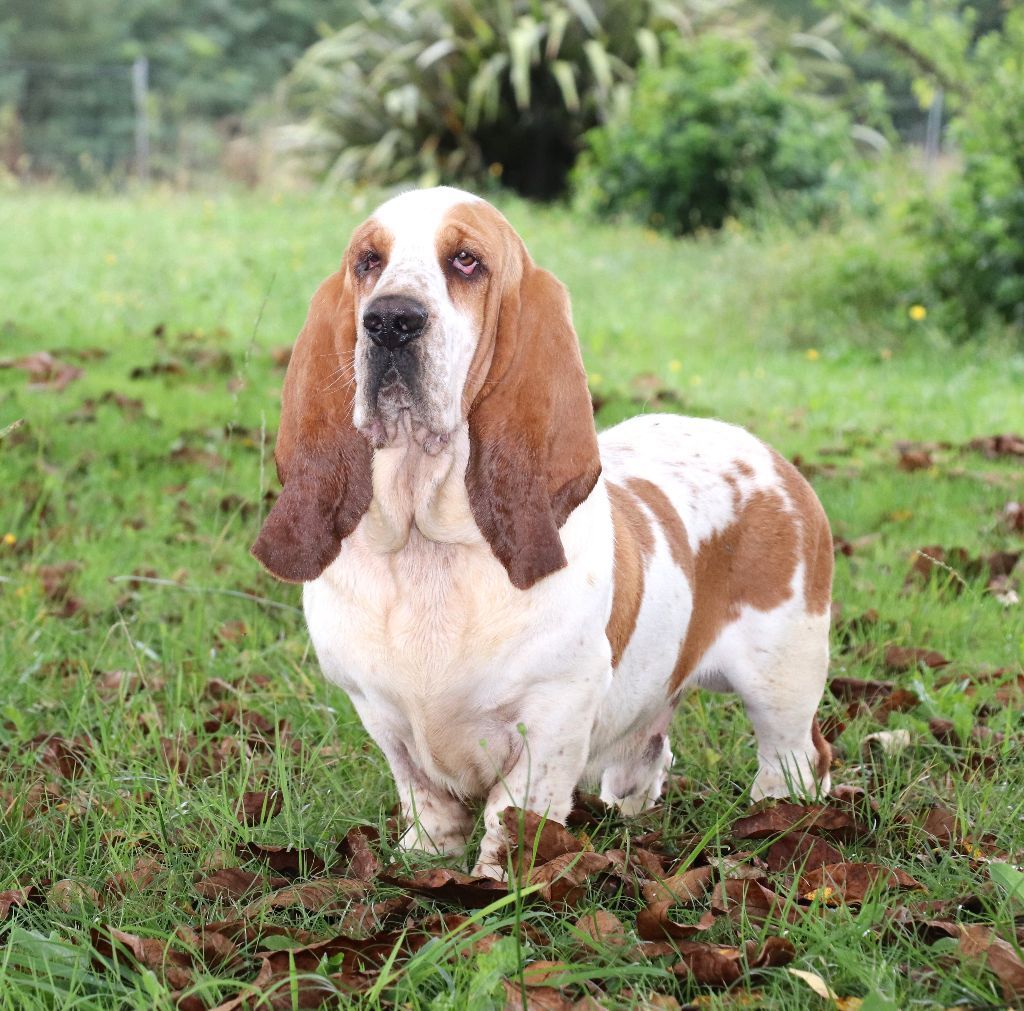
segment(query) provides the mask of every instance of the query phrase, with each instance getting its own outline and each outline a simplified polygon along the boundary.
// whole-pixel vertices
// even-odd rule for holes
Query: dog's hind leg
[[[615,806],[626,816],[633,816],[654,806],[661,796],[673,758],[667,731],[672,713],[668,708],[663,718],[636,735],[636,740],[626,757],[605,769],[601,778],[600,798],[604,803]]]
[[[831,749],[818,732],[816,715],[827,677],[829,613],[814,615],[791,602],[772,612],[749,612],[725,631],[708,655],[708,669],[720,670],[729,687],[740,696],[756,734],[759,768],[751,789],[751,799],[814,796],[829,792]],[[696,683],[703,681],[698,671]]]

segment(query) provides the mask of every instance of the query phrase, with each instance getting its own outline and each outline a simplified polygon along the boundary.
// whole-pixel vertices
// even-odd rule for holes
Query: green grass
[[[168,990],[151,974],[101,972],[89,960],[89,928],[101,924],[164,939],[178,926],[228,918],[237,905],[200,899],[192,882],[248,840],[328,851],[353,824],[383,825],[394,800],[387,769],[343,695],[322,682],[304,630],[297,589],[272,582],[247,554],[274,480],[271,453],[282,376],[269,351],[292,341],[316,283],[336,266],[352,226],[370,210],[371,201],[306,197],[153,195],[123,200],[29,192],[5,195],[0,208],[0,358],[48,350],[85,370],[62,392],[30,390],[21,370],[0,370],[0,429],[22,417],[26,424],[0,441],[0,563],[0,891],[17,883],[42,883],[46,901],[17,910],[0,931],[0,1008],[169,1006]],[[911,748],[875,767],[861,759],[860,739],[880,726],[869,714],[853,717],[840,737],[835,782],[865,786],[878,803],[868,835],[842,847],[846,856],[902,867],[939,900],[981,895],[984,920],[1012,938],[1014,908],[959,838],[937,849],[899,818],[941,802],[985,853],[1024,853],[1020,704],[983,706],[995,689],[963,690],[976,671],[1024,663],[1024,606],[1005,607],[975,581],[960,593],[902,589],[913,550],[924,544],[963,545],[973,554],[1023,546],[998,520],[1005,502],[1024,498],[1020,463],[940,448],[932,467],[910,473],[897,468],[896,439],[962,442],[974,436],[1024,429],[1024,360],[998,341],[957,348],[908,314],[912,291],[857,280],[865,248],[898,273],[915,254],[883,226],[851,225],[836,234],[744,234],[677,243],[635,229],[585,224],[565,213],[511,202],[505,208],[538,260],[567,282],[603,425],[663,401],[673,409],[740,422],[809,466],[836,533],[858,545],[838,561],[835,595],[848,618],[874,607],[881,621],[853,638],[858,650],[835,651],[834,674],[881,678],[883,645],[928,646],[954,660],[950,668],[897,676],[922,702],[888,722],[911,732]],[[800,968],[821,974],[838,994],[865,997],[864,1009],[1003,1004],[996,977],[905,930],[886,930],[885,897],[808,916],[788,929]],[[659,826],[676,846],[695,833],[723,846],[755,767],[752,735],[735,700],[707,696],[682,704],[673,733],[678,770],[690,784],[661,812],[643,819],[635,834]],[[515,910],[551,939],[502,943],[478,956],[428,946],[391,985],[362,1003],[427,1008],[502,1007],[501,981],[526,959],[575,957],[574,919],[528,904]],[[638,994],[667,989],[682,1001],[705,993],[664,970],[605,950],[582,959],[579,975],[601,982],[609,1006],[632,1006]],[[948,717],[963,731],[982,717],[1006,738],[985,746],[993,767],[965,773],[962,751],[936,741],[927,720]],[[86,767],[70,781],[40,763],[33,738],[52,733],[87,741]],[[783,969],[753,979],[765,1006],[811,1010],[827,1003]],[[234,813],[242,791],[273,788],[282,792],[282,813],[256,828],[241,828]],[[255,748],[246,729],[211,713],[221,694],[286,729]],[[82,606],[69,618],[43,592],[39,568],[75,561],[69,592]],[[103,886],[145,855],[159,862],[155,880],[120,897]],[[723,921],[709,935],[727,944],[759,935],[759,927]],[[638,906],[629,896],[594,894],[590,903],[615,909],[629,926]],[[181,740],[194,768],[174,773],[160,740]],[[330,937],[331,917],[305,912],[297,924]],[[611,821],[588,830],[599,849],[622,829]],[[226,1000],[238,987],[212,973],[202,984]],[[182,372],[129,377],[157,362],[180,362]],[[101,399],[111,389],[142,402],[134,411]],[[508,905],[483,917],[485,925],[514,919]],[[125,671],[119,685],[104,687],[111,671]],[[829,695],[825,715],[845,708]],[[721,994],[702,1006],[729,1007]]]

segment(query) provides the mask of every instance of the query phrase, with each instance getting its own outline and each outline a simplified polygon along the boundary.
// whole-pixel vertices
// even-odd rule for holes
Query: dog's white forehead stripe
[[[444,273],[438,262],[436,243],[438,233],[447,214],[454,207],[462,203],[480,202],[480,198],[461,190],[449,187],[437,187],[428,189],[411,190],[389,200],[374,213],[373,218],[391,234],[392,240],[387,263],[375,289],[376,293],[397,293],[414,294],[426,302],[428,308],[435,312],[451,308]]]
[[[394,237],[395,247],[392,252],[393,257],[399,246],[429,244],[432,249],[436,235],[447,212],[453,207],[463,203],[480,203],[481,198],[460,189],[449,187],[432,188],[407,191],[387,201],[374,212],[373,218],[389,230]]]

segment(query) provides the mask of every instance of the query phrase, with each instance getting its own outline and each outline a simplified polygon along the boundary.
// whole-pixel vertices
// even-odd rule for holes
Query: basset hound
[[[503,876],[501,811],[512,803],[564,821],[576,787],[599,788],[602,799],[631,815],[658,801],[672,758],[667,733],[681,693],[695,686],[739,693],[756,731],[759,763],[752,798],[829,790],[830,751],[814,720],[827,674],[832,560],[831,530],[817,497],[795,468],[747,431],[718,421],[655,414],[635,417],[598,435],[566,289],[536,264],[507,220],[490,203],[454,188],[409,191],[384,203],[354,233],[340,267],[317,290],[287,369],[275,456],[282,489],[253,546],[254,556],[276,577],[301,584],[308,627],[323,672],[346,691],[363,723],[390,763],[407,826],[402,846],[461,854],[474,827],[473,802],[483,801],[485,829],[475,873]]]

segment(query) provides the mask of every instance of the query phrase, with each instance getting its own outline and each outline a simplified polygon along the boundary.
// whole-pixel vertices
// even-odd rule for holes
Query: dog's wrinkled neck
[[[443,443],[432,432],[417,431],[405,411],[391,444],[374,451],[372,467],[373,500],[360,529],[371,549],[379,553],[396,553],[406,548],[413,536],[441,544],[478,544],[482,538],[470,511],[465,479],[469,450],[468,426],[463,424]]]

